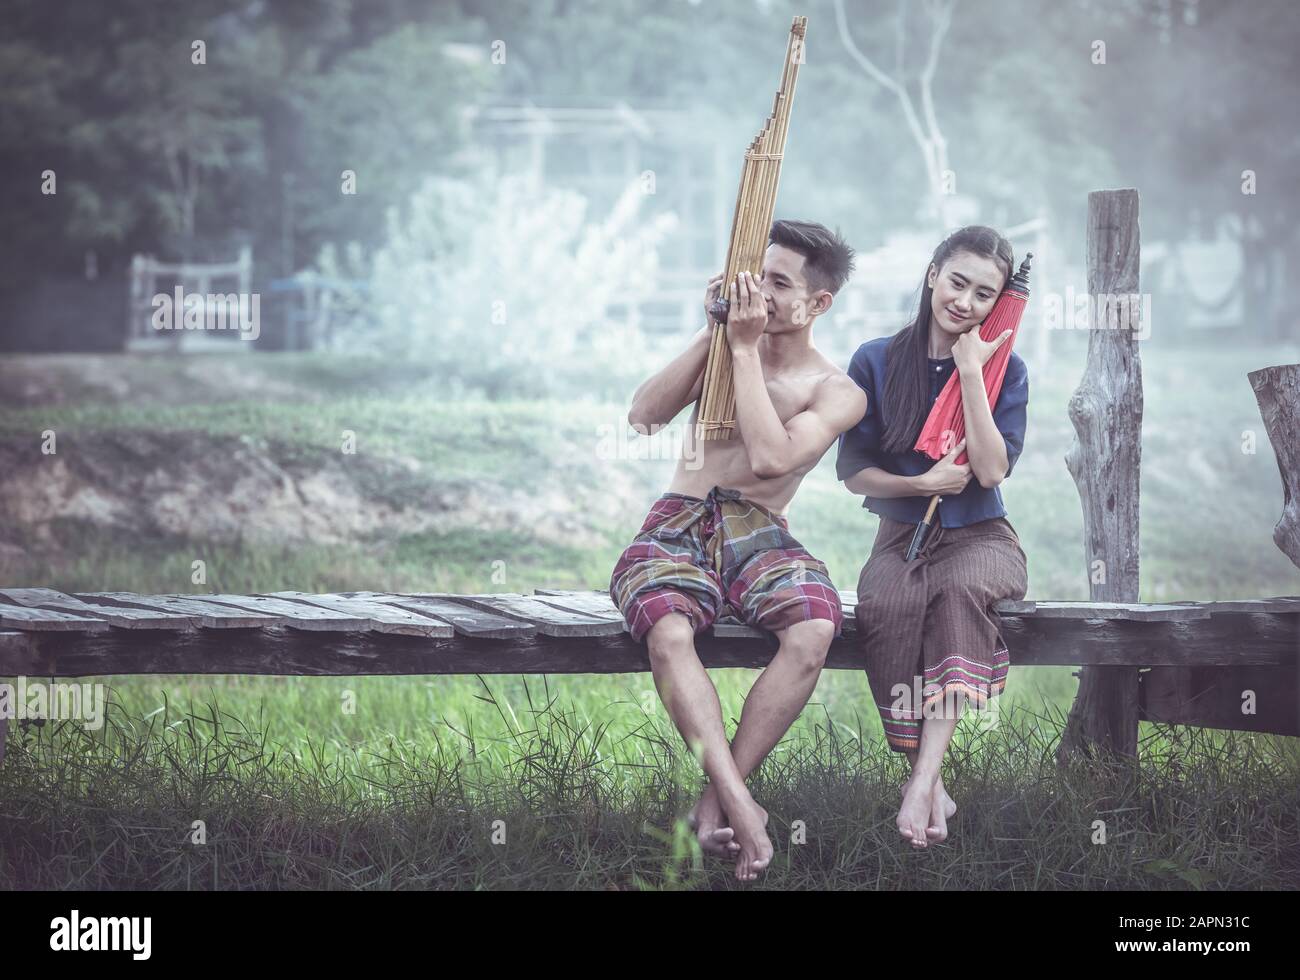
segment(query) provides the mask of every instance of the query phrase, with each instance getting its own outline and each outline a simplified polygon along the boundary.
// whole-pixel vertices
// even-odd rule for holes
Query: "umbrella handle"
[[[918,556],[931,524],[931,520],[941,499],[941,495],[936,494],[931,497],[925,516],[917,525],[905,556],[905,561],[912,561]]]

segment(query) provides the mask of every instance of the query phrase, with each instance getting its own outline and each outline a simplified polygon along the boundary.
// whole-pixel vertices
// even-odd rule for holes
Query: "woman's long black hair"
[[[916,317],[893,337],[886,349],[886,374],[884,400],[890,407],[881,445],[885,452],[900,453],[912,449],[929,413],[929,380],[928,346],[931,322],[932,290],[928,284],[928,265],[921,282],[919,308]],[[1004,285],[1014,267],[1014,255],[1010,243],[994,229],[984,226],[972,225],[956,230],[937,247],[930,262],[940,272],[945,262],[956,252],[963,251],[993,260],[1004,270]]]

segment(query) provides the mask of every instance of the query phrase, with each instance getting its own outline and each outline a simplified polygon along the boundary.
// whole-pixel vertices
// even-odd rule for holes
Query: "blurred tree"
[[[429,173],[464,177],[462,111],[485,100],[607,106],[615,102],[692,110],[692,134],[735,162],[771,105],[786,30],[795,12],[809,15],[808,62],[801,74],[777,213],[836,223],[861,250],[878,246],[891,229],[915,227],[933,183],[896,94],[866,75],[837,38],[835,0],[666,0],[648,7],[637,0],[369,0],[217,0],[201,7],[136,0],[59,6],[56,18],[42,0],[9,0],[0,63],[0,207],[8,226],[0,274],[0,302],[41,280],[80,275],[88,249],[97,251],[100,277],[119,275],[132,251],[228,259],[243,240],[253,242],[260,275],[310,259],[325,241],[381,242],[386,208],[405,203]],[[981,202],[983,221],[1013,223],[1046,210],[1063,247],[1080,255],[1086,190],[1120,183],[1142,190],[1144,225],[1168,240],[1189,234],[1193,210],[1206,228],[1231,214],[1246,234],[1248,319],[1259,324],[1300,255],[1294,211],[1300,168],[1293,104],[1300,20],[1292,0],[1060,0],[958,0],[932,72],[933,116],[960,192]],[[928,38],[925,19],[910,5],[900,42],[898,0],[858,0],[843,7],[855,44],[915,92]],[[58,174],[58,195],[39,193],[44,170]],[[192,41],[206,41],[206,65],[191,64]],[[1242,194],[1242,171],[1256,174],[1258,194]],[[343,193],[344,170],[356,172],[356,195]],[[1107,44],[1104,64],[1095,59],[1095,42]],[[0,332],[13,328],[1,309]]]
[[[1136,115],[1126,120],[1125,133],[1110,130],[1118,164],[1143,194],[1143,220],[1163,229],[1160,236],[1177,242],[1226,228],[1239,237],[1243,261],[1242,296],[1246,334],[1262,339],[1300,339],[1300,327],[1291,316],[1286,284],[1300,272],[1300,230],[1295,207],[1300,198],[1300,135],[1296,105],[1300,75],[1300,11],[1292,0],[1258,0],[1248,4],[1218,0],[1130,0],[1129,19],[1142,43],[1116,64],[1118,71],[1107,95],[1121,101],[1129,93],[1125,108]]]
[[[97,251],[99,276],[120,276],[133,251],[149,251],[170,259],[229,259],[241,242],[252,241],[262,280],[287,231],[290,256],[314,256],[320,244],[333,236],[378,241],[385,207],[405,199],[423,175],[442,169],[460,143],[456,115],[483,79],[448,53],[445,43],[468,26],[445,17],[456,4],[285,0],[272,4],[219,0],[200,9],[143,0],[69,6],[55,19],[39,0],[15,0],[7,6],[8,39],[0,44],[0,164],[13,178],[0,185],[0,206],[8,219],[8,247],[0,266],[0,307],[41,280],[80,274],[87,249]],[[41,195],[41,173],[55,171],[58,194]],[[356,171],[357,195],[342,194],[342,171]],[[295,200],[284,200],[285,174],[294,175]],[[299,217],[286,229],[286,206]],[[193,55],[195,41],[203,42],[202,58]],[[10,317],[3,317],[0,331],[11,331]]]
[[[329,278],[368,280],[369,288],[359,302],[342,289],[339,302],[359,313],[332,337],[340,349],[418,359],[463,388],[482,388],[493,397],[529,397],[590,391],[593,378],[604,375],[606,380],[638,370],[638,332],[622,330],[607,317],[608,306],[643,299],[654,280],[658,246],[673,224],[668,215],[642,221],[637,215],[646,198],[637,182],[630,182],[609,215],[590,215],[583,195],[535,184],[526,177],[485,175],[470,181],[427,178],[402,207],[389,209],[386,238],[368,262],[355,250],[323,249],[322,269]]]
[[[908,4],[903,0],[898,3],[893,23],[894,61],[892,71],[884,70],[856,44],[845,10],[844,0],[835,0],[834,6],[837,32],[844,49],[869,79],[896,98],[910,135],[920,153],[925,171],[926,198],[931,218],[937,223],[937,230],[942,232],[952,226],[950,176],[948,149],[936,111],[934,96],[935,75],[939,65],[945,39],[951,26],[956,0],[926,0],[922,5],[925,17],[922,41],[918,46],[921,66],[915,71],[917,96],[913,97],[907,74],[907,53],[911,45],[908,38]]]

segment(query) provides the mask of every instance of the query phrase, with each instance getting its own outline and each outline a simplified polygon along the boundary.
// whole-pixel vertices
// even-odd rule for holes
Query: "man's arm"
[[[634,394],[628,417],[628,423],[642,434],[651,434],[661,426],[670,423],[684,407],[700,397],[714,326],[710,320],[691,340],[686,350],[658,372],[641,384]],[[710,304],[720,294],[722,275],[717,275],[707,284],[704,304],[706,315]]]
[[[866,392],[847,375],[839,374],[826,379],[817,386],[810,406],[783,425],[768,395],[757,345],[767,319],[766,304],[755,276],[745,271],[728,287],[731,304],[726,333],[731,350],[737,421],[753,473],[761,479],[774,479],[798,470],[811,468],[840,433],[856,425],[867,412]]]
[[[754,475],[761,479],[773,479],[813,466],[840,434],[859,422],[867,410],[866,393],[846,375],[833,376],[820,383],[809,407],[782,424],[768,394],[756,348],[740,347],[732,351],[737,420]]]
[[[673,420],[685,406],[697,399],[702,391],[704,374],[713,327],[709,325],[701,329],[692,339],[686,350],[640,385],[634,394],[628,417],[628,423],[646,435],[652,426],[667,424]]]

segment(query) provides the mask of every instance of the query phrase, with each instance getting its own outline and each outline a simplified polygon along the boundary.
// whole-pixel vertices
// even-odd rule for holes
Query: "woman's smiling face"
[[[1002,269],[993,259],[976,255],[967,251],[958,251],[948,258],[939,270],[932,263],[928,272],[928,282],[932,290],[931,322],[955,338],[981,323],[991,310],[1001,290],[1006,277]]]

